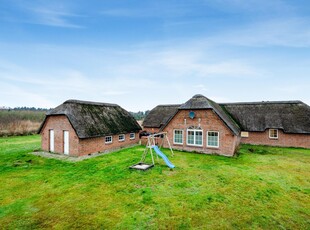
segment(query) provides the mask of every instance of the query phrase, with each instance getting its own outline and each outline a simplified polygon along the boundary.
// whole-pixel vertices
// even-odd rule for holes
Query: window
[[[135,139],[135,133],[130,133],[130,138],[131,140]]]
[[[174,138],[173,140],[174,144],[183,144],[183,130],[174,130]]]
[[[105,143],[112,143],[112,136],[106,136],[105,139]]]
[[[125,136],[126,135],[123,134],[119,135],[119,141],[125,141]]]
[[[278,139],[278,130],[276,129],[269,129],[269,138],[272,139]]]
[[[211,147],[218,148],[219,146],[219,132],[213,131],[208,131],[207,134],[207,147]]]
[[[203,133],[201,129],[202,128],[198,128],[192,127],[187,130],[187,145],[198,146],[203,146],[202,140],[203,142]]]

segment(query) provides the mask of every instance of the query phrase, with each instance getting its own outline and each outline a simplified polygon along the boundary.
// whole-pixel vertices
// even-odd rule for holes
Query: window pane
[[[269,130],[270,134],[270,137],[273,138],[277,138],[278,136],[278,130],[276,129],[271,129]]]
[[[196,143],[194,144],[198,145],[202,145],[202,131],[196,131],[196,141],[195,139]]]
[[[182,137],[183,131],[181,130],[175,130],[174,133],[175,131],[174,136],[174,143],[183,143],[183,138]]]
[[[105,138],[105,142],[107,143],[111,143],[112,141],[112,136],[108,136],[106,137]]]
[[[190,144],[194,144],[194,138],[195,132],[193,131],[188,131],[188,138],[187,143]]]
[[[125,140],[125,135],[121,134],[123,135],[119,135],[119,141],[121,141]]]
[[[218,132],[208,132],[208,139],[207,137],[208,142],[208,146],[212,146],[216,147],[220,144],[218,143],[219,141]]]

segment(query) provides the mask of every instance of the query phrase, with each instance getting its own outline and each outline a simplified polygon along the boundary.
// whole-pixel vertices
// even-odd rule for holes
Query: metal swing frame
[[[149,135],[147,141],[146,147],[142,155],[140,162],[130,167],[131,169],[146,170],[150,168],[155,166],[154,156],[153,151],[153,146],[158,145],[158,141],[156,145],[156,142],[159,136],[162,139],[161,144],[159,147],[161,148],[164,144],[165,138],[167,142],[172,155],[173,156],[174,156],[174,152],[173,151],[169,140],[167,134],[167,132],[159,132],[161,133],[157,133]],[[148,153],[150,153],[152,161],[152,164],[145,163],[145,160]],[[157,161],[159,159],[157,154],[156,153]]]

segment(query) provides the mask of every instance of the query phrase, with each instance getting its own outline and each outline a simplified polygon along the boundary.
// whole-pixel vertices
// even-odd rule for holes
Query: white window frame
[[[135,138],[135,133],[130,133],[130,140],[134,140]]]
[[[219,141],[220,143],[219,132],[217,131],[207,131],[207,139],[206,137],[207,147],[210,148],[219,148],[220,144]],[[209,134],[210,133],[217,133],[217,146],[211,145],[210,146],[208,140]]]
[[[278,129],[269,129],[269,138],[272,139],[278,139],[279,138],[279,134]],[[276,131],[276,137],[272,137],[271,135],[271,131]]]
[[[186,134],[187,135],[186,144],[189,146],[194,146],[203,147],[203,131],[202,129],[188,128]],[[188,133],[189,131],[193,131],[194,133],[194,144],[192,144],[188,143]],[[201,145],[195,144],[196,142],[196,132],[201,132],[202,136],[202,141]]]
[[[118,137],[119,142],[121,142],[125,141],[125,134],[120,134]]]
[[[183,143],[184,133],[182,129],[174,129],[173,134],[173,144],[179,145],[183,145]],[[175,142],[175,131],[181,131],[182,135],[181,133],[182,137],[182,142]]]
[[[105,139],[105,144],[109,144],[113,142],[113,137],[111,136],[106,136]],[[107,141],[107,138],[110,138],[110,141]]]

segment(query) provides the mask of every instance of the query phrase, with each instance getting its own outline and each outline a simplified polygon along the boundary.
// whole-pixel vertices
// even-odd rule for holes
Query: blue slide
[[[155,145],[151,147],[155,150],[155,151],[157,154],[158,155],[165,161],[166,165],[170,168],[174,168],[176,167],[172,164],[164,153],[162,153],[158,147],[158,146]]]

